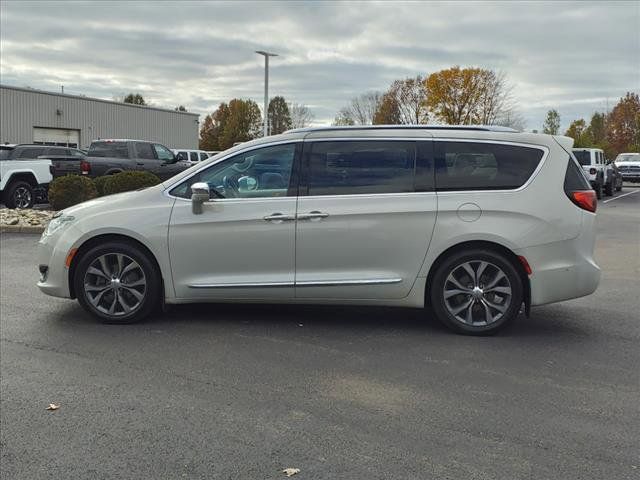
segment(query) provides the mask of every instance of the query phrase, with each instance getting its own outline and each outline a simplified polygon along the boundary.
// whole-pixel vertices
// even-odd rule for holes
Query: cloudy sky
[[[263,60],[254,50],[268,50],[281,54],[270,62],[270,94],[310,106],[317,124],[330,123],[338,110],[357,94],[372,90],[385,90],[394,79],[432,72],[455,65],[480,67],[504,71],[529,129],[539,129],[549,108],[558,108],[565,128],[572,120],[612,106],[627,91],[640,91],[640,2],[461,2],[438,3],[364,2],[151,2],[31,2],[2,0],[0,8],[0,81],[5,84],[59,91],[64,84],[65,92],[112,99],[136,90],[155,106],[172,108],[182,103],[190,111],[206,114],[233,97],[250,98],[263,103]]]

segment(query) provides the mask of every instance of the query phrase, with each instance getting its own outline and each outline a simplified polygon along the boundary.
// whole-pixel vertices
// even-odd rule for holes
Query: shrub
[[[48,197],[53,210],[61,210],[94,198],[98,195],[93,182],[89,178],[71,174],[54,179],[49,186]]]
[[[97,194],[99,197],[105,195],[104,189],[106,181],[111,177],[107,176],[101,176],[96,178],[92,180],[97,191]]]
[[[160,179],[155,175],[149,172],[143,171],[126,171],[117,174],[108,176],[106,181],[104,183],[104,195],[108,195],[135,190],[156,185],[160,183]]]

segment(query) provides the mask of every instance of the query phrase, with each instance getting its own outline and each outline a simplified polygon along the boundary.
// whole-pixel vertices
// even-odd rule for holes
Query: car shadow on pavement
[[[168,306],[167,311],[154,313],[141,323],[130,325],[109,325],[103,326],[77,304],[61,308],[55,322],[75,326],[82,324],[86,326],[94,325],[106,328],[125,329],[129,332],[138,331],[142,332],[158,328],[167,330],[182,329],[191,325],[206,329],[210,327],[241,328],[245,329],[249,326],[268,328],[274,333],[293,328],[316,328],[322,331],[365,332],[369,335],[405,332],[430,335],[453,335],[450,331],[427,311],[421,309],[382,307],[303,305],[204,303],[200,304],[174,305]],[[553,305],[532,310],[531,317],[527,318],[522,314],[509,326],[494,336],[498,338],[553,338],[555,342],[569,341],[573,342],[585,340],[595,334],[581,319],[581,314],[573,307]]]

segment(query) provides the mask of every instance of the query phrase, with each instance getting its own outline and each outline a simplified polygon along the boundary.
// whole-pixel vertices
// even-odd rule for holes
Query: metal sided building
[[[33,143],[88,148],[92,140],[108,138],[123,138],[145,140],[158,142],[170,148],[198,149],[198,114],[145,106],[136,105],[81,96],[50,92],[34,89],[0,85],[0,143]]]

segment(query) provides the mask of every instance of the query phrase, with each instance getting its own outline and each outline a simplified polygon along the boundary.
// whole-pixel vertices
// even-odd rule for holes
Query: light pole
[[[273,57],[278,56],[278,54],[266,52],[267,51],[256,51],[255,53],[265,56],[265,70],[264,93],[264,137],[268,136],[268,75],[269,61],[269,57]]]

